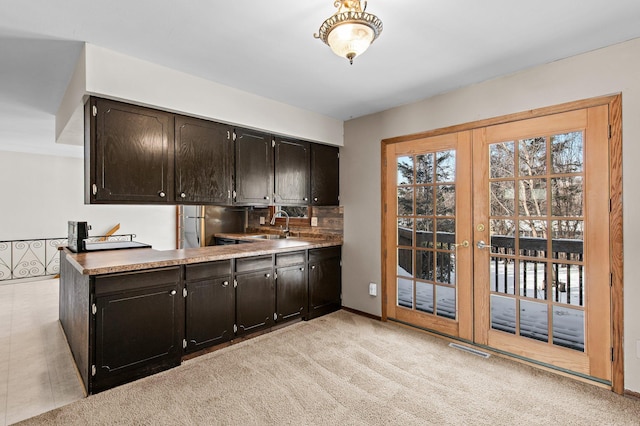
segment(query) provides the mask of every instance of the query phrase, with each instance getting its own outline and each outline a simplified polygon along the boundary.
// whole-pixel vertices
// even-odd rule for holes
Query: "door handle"
[[[483,240],[479,240],[476,245],[478,249],[490,249],[491,247],[491,245],[486,244]]]

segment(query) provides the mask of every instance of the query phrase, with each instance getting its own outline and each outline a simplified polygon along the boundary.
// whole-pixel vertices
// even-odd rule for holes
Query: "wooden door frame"
[[[393,239],[394,235],[389,235],[385,226],[388,177],[387,168],[394,165],[387,165],[385,161],[388,149],[393,144],[486,127],[576,110],[605,105],[609,106],[609,169],[610,201],[611,205],[609,217],[610,230],[611,298],[611,339],[613,348],[612,375],[612,390],[619,394],[624,394],[624,350],[623,343],[624,309],[623,290],[624,285],[623,266],[623,216],[622,193],[622,94],[615,94],[551,106],[437,129],[424,132],[385,139],[381,141],[381,204],[383,211],[381,218],[381,233],[382,299],[382,320],[387,322],[387,255],[386,250],[388,237]]]

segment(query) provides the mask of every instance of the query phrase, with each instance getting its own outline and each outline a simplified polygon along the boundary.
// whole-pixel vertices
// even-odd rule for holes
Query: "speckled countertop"
[[[304,250],[342,245],[342,241],[337,239],[307,238],[298,238],[266,240],[252,238],[245,234],[219,234],[220,237],[236,239],[251,240],[251,244],[226,245],[174,250],[157,250],[150,248],[142,248],[92,252],[86,253],[73,253],[66,248],[67,260],[79,271],[85,275],[99,275],[164,267],[262,255],[300,250]]]

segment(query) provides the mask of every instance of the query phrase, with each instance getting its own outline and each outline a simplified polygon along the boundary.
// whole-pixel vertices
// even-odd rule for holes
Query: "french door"
[[[453,336],[471,340],[473,332],[472,262],[471,233],[472,208],[471,165],[472,161],[471,142],[471,132],[467,131],[391,145],[387,151],[387,212],[385,216],[387,230],[394,230],[395,238],[388,238],[387,257],[390,261],[387,270],[387,311],[389,317]]]
[[[387,145],[385,151],[384,198],[386,317],[606,382],[611,382],[611,296],[610,283],[608,106],[604,105],[546,116]]]

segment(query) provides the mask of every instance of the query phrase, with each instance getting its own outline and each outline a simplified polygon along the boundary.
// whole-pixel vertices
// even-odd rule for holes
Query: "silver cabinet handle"
[[[186,198],[186,193],[182,192],[180,195],[181,198]]]
[[[227,287],[229,284],[229,282],[228,281],[224,281],[222,285],[223,287]]]
[[[305,269],[306,268],[302,267],[301,266],[300,271],[304,271]]]
[[[318,201],[318,197],[314,197],[313,201],[316,202]]]
[[[164,198],[166,195],[164,191],[159,191],[158,195],[160,196],[158,197]]]
[[[171,296],[177,295],[175,294],[177,293],[176,290],[172,290],[170,293]]]
[[[491,245],[486,244],[483,240],[479,240],[476,245],[478,249],[490,249],[491,247]]]
[[[269,200],[271,198],[269,196],[265,196],[264,198],[265,200]]]
[[[270,278],[271,276],[270,272],[269,274],[268,272],[266,275],[265,273],[265,278]]]
[[[303,201],[308,201],[308,198],[306,197],[304,197]]]
[[[312,265],[311,268],[313,270],[317,267],[314,265]]]

